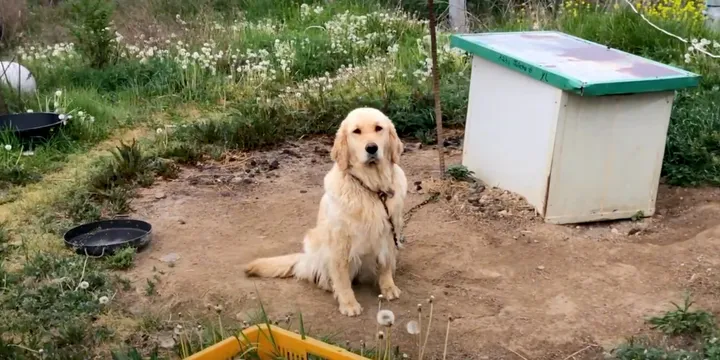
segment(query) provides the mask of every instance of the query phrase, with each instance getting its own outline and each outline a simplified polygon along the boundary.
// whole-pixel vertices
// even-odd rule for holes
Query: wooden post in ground
[[[3,93],[3,91],[0,87],[0,115],[5,115],[9,113],[7,105],[4,99]]]
[[[438,152],[440,173],[441,178],[445,178],[444,144],[441,105],[440,100],[439,77],[437,62],[437,50],[436,27],[436,23],[433,0],[428,0],[429,22],[429,27],[431,43],[432,72],[432,76],[434,100],[434,105],[436,125],[437,148]]]

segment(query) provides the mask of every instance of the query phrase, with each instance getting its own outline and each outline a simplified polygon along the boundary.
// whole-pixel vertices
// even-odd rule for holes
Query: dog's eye
[[[380,126],[376,126],[375,129],[376,132],[379,132],[383,130],[384,129]]]
[[[356,129],[352,132],[356,134],[361,134],[361,130],[358,128],[359,129]]]

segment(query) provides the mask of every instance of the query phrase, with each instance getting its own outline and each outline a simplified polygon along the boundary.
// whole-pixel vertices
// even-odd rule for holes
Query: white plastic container
[[[486,184],[514,192],[525,197],[548,222],[560,224],[629,218],[641,213],[645,216],[653,215],[665,146],[666,136],[675,90],[698,85],[698,75],[557,32],[519,32],[515,33],[492,33],[452,36],[452,44],[473,54],[471,82],[462,163]]]
[[[36,81],[31,72],[25,67],[15,62],[0,61],[0,86],[10,87],[15,92],[19,90],[23,93],[32,93],[36,91]]]

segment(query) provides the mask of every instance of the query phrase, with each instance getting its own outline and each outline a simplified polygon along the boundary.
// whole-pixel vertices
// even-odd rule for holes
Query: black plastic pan
[[[22,138],[42,138],[46,139],[53,135],[54,131],[60,127],[63,122],[60,118],[60,115],[56,113],[17,113],[19,114],[0,115],[0,129],[9,129]]]
[[[78,254],[94,256],[112,255],[115,251],[125,247],[133,247],[139,250],[149,244],[152,238],[152,225],[144,221],[132,219],[113,219],[111,220],[104,220],[83,224],[68,230],[64,235],[64,240],[67,246],[74,249]]]

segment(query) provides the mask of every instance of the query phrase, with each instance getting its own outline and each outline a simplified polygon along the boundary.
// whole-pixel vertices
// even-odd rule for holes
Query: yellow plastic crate
[[[278,327],[269,327],[264,324],[251,327],[243,331],[241,336],[228,338],[189,357],[184,360],[220,360],[231,359],[252,347],[256,348],[261,360],[277,359],[279,357],[289,360],[306,360],[310,357],[331,360],[368,360],[368,359],[341,348],[307,337],[303,340],[301,336]]]

